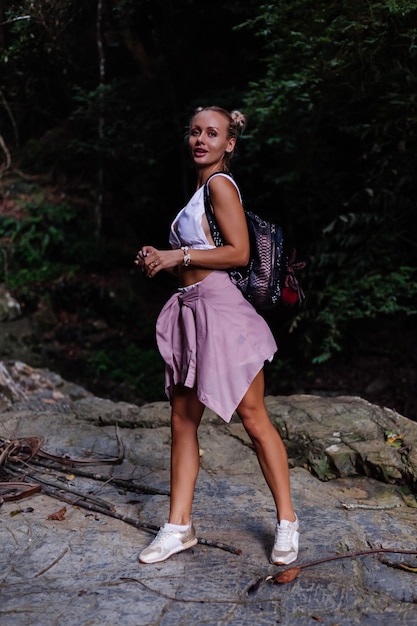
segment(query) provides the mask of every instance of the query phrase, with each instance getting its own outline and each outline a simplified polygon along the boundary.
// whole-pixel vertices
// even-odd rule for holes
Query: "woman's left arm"
[[[228,179],[222,176],[215,176],[209,183],[209,197],[216,221],[222,235],[224,245],[208,252],[212,253],[206,264],[206,259],[200,259],[199,250],[193,250],[193,264],[214,269],[227,269],[233,267],[243,267],[249,262],[249,238],[245,213],[236,186]]]
[[[249,260],[249,238],[246,219],[237,189],[231,181],[222,176],[215,176],[210,182],[210,199],[218,226],[222,234],[224,245],[213,249],[189,249],[190,267],[218,270],[246,266]],[[184,254],[182,250],[160,250],[150,246],[143,246],[136,257],[135,263],[141,267],[150,278],[163,269],[173,272],[184,263]]]

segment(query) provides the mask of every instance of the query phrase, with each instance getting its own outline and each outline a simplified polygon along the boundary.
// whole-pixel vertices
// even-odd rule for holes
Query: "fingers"
[[[135,262],[135,264],[143,265],[144,263],[145,258],[148,256],[149,252],[149,251],[147,247],[142,247],[138,252],[134,262]]]
[[[148,277],[152,277],[159,271],[158,266],[159,266],[159,262],[156,260],[152,260],[147,266],[147,275]]]
[[[157,255],[157,250],[152,248],[147,247],[143,247],[138,252],[134,262],[136,265],[140,266],[143,272],[145,272],[148,277],[152,277],[159,271],[158,266],[160,265],[160,261]]]

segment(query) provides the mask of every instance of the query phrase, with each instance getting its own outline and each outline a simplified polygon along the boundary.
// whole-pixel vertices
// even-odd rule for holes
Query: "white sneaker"
[[[295,522],[290,522],[286,520],[281,520],[276,527],[275,540],[270,559],[271,563],[278,565],[287,565],[295,561],[298,555],[299,535],[299,525],[297,516]]]
[[[140,553],[138,558],[141,563],[150,564],[164,561],[174,554],[187,549],[197,544],[198,539],[195,534],[195,528],[191,525],[186,531],[178,531],[166,528],[167,524],[159,529],[158,533],[149,546]]]

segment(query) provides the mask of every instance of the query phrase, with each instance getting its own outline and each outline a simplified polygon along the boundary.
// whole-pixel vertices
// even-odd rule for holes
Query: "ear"
[[[236,138],[233,137],[228,140],[228,144],[225,151],[228,153],[230,153],[234,150],[236,142]]]

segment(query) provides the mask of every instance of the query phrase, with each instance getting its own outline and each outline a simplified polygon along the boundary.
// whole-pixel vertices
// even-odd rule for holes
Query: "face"
[[[222,114],[215,111],[206,110],[198,113],[193,118],[190,129],[189,144],[191,155],[197,167],[216,167],[221,166],[225,153],[233,151],[235,144],[235,138],[228,138],[228,121]]]

